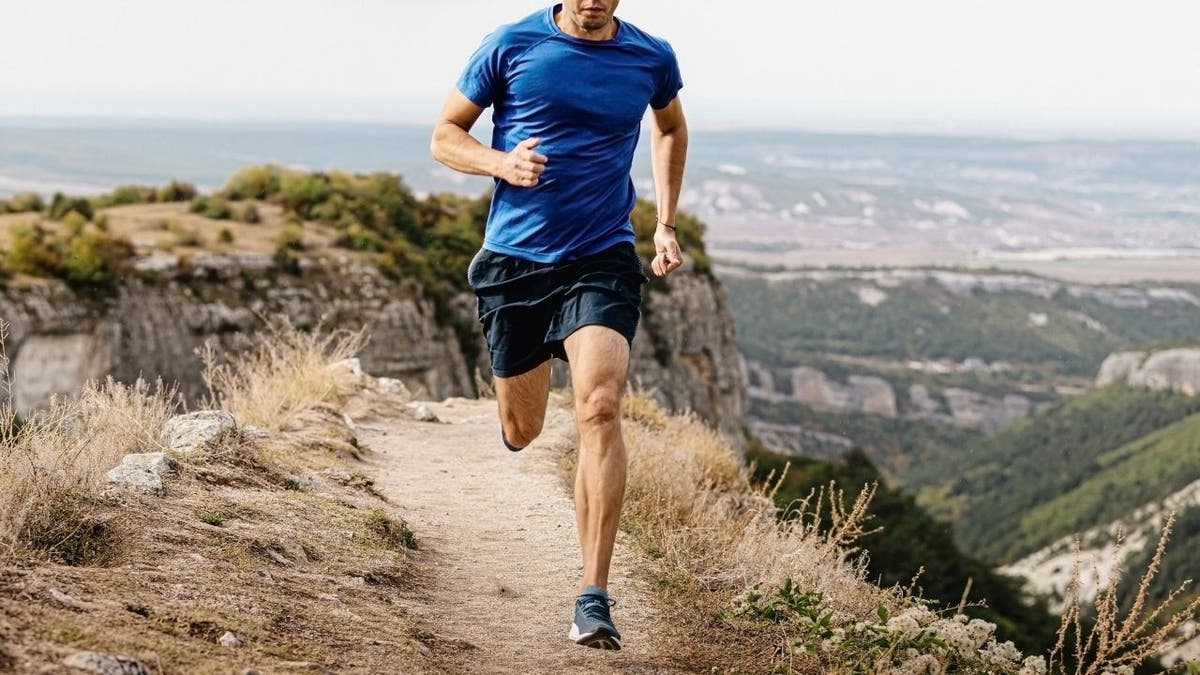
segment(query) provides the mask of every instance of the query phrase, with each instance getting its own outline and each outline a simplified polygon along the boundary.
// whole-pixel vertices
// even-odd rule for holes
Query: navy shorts
[[[562,342],[576,330],[586,325],[602,325],[617,331],[632,343],[639,322],[642,284],[648,282],[633,243],[621,243],[598,253],[582,258],[554,263],[539,263],[483,249],[473,259],[467,271],[467,279],[478,299],[478,315],[489,347],[493,372],[497,377],[511,377],[530,371],[552,357],[568,360]]]

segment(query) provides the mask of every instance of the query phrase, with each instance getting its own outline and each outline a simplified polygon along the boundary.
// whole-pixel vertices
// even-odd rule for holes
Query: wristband
[[[676,231],[676,226],[668,224],[662,221],[656,216],[656,221],[658,225],[665,227],[669,229],[673,232]]]

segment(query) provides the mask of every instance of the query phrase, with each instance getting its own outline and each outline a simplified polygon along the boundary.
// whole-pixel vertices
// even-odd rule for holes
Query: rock
[[[349,383],[359,383],[363,382],[366,376],[362,368],[360,358],[354,357],[329,364],[326,368],[334,377]]]
[[[124,656],[114,656],[93,652],[77,652],[63,660],[63,666],[101,675],[150,675],[150,670],[138,660]]]
[[[405,399],[411,399],[411,394],[408,388],[401,380],[387,377],[381,377],[376,379],[376,385],[381,392],[385,394],[398,396]]]
[[[334,481],[343,484],[348,484],[353,481],[353,476],[347,471],[330,467],[326,469],[322,472],[325,476]]]
[[[77,602],[75,598],[55,588],[49,588],[49,594],[55,601],[67,606],[73,607],[77,606]]]
[[[242,646],[242,640],[234,633],[230,631],[227,631],[218,638],[217,642],[222,646],[231,649],[236,649]]]
[[[890,383],[880,377],[851,375],[848,379],[848,383],[851,393],[851,407],[852,411],[894,419],[897,415],[896,395]]]
[[[183,415],[178,415],[169,419],[164,427],[164,436],[169,447],[174,451],[185,454],[210,450],[218,444],[222,438],[236,430],[236,423],[234,417],[226,411],[206,410]]]
[[[425,422],[438,423],[440,420],[437,415],[424,404],[414,402],[406,405],[406,409],[413,418],[419,421]]]
[[[162,494],[164,487],[163,480],[166,475],[178,469],[178,463],[163,453],[142,453],[126,455],[118,466],[107,472],[106,476],[109,484],[132,488],[148,494]]]
[[[1148,355],[1144,352],[1117,352],[1105,359],[1095,382],[1099,386],[1124,381],[1131,385],[1145,387],[1156,390],[1168,390],[1190,395],[1200,394],[1200,348],[1181,348],[1162,351]]]
[[[260,427],[253,425],[244,425],[241,429],[241,435],[243,439],[259,440],[263,440],[270,437],[270,432]]]

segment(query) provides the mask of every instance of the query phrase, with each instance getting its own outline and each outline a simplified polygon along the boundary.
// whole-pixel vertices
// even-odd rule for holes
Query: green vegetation
[[[209,525],[220,527],[224,524],[226,517],[223,513],[218,511],[200,510],[196,510],[195,514],[198,520]]]
[[[1075,531],[1118,516],[1200,474],[1200,417],[1200,398],[1125,386],[1113,386],[1095,390],[1017,423],[934,460],[923,462],[905,475],[909,485],[935,490],[946,489],[962,508],[954,528],[961,544],[982,558],[995,561],[1008,561]]]
[[[112,285],[131,269],[133,247],[127,240],[113,237],[93,225],[80,222],[81,216],[76,215],[68,221],[70,232],[64,236],[45,229],[39,225],[13,227],[11,246],[5,257],[5,267],[13,272],[37,276],[48,276],[61,278],[73,284],[97,286]]]
[[[227,200],[219,197],[197,197],[190,202],[189,209],[191,213],[202,215],[209,218],[221,220],[227,220],[232,218],[232,211]]]
[[[886,290],[887,298],[874,307],[861,301],[857,292],[865,281],[840,278],[828,280],[803,279],[777,282],[731,275],[721,280],[727,288],[744,353],[758,360],[775,365],[800,365],[805,355],[830,353],[897,360],[920,359],[951,359],[959,362],[971,357],[1037,366],[1048,374],[1094,375],[1103,359],[1113,351],[1149,342],[1177,340],[1200,335],[1200,314],[1187,304],[1155,303],[1148,307],[1114,307],[1089,297],[1075,297],[1064,291],[1050,298],[1014,291],[959,294],[932,280],[908,282]],[[1034,325],[1029,316],[1041,314],[1048,318],[1045,326]],[[1105,332],[1088,326],[1087,316],[1104,325]]]
[[[0,215],[11,213],[16,213],[39,212],[46,208],[42,199],[37,193],[20,193],[5,201],[0,199]]]
[[[908,586],[919,575],[916,585],[925,599],[935,601],[942,607],[956,608],[969,585],[968,605],[986,598],[986,606],[967,606],[966,614],[997,624],[999,639],[1011,639],[1024,651],[1047,651],[1053,644],[1059,620],[1052,616],[1042,601],[1036,601],[1023,593],[1017,580],[997,575],[985,561],[963,554],[955,545],[949,525],[935,520],[918,506],[913,497],[897,489],[880,486],[872,500],[866,525],[868,531],[877,530],[861,538],[859,544],[867,551],[868,577],[884,587],[892,585]],[[753,445],[748,457],[756,464],[755,477],[760,481],[781,473],[787,464],[791,464],[774,498],[786,514],[792,504],[807,497],[811,492],[834,484],[847,495],[857,494],[865,485],[882,482],[881,476],[863,452],[855,450],[839,463],[785,458]]]
[[[418,550],[418,545],[417,539],[407,523],[403,518],[392,518],[382,511],[377,509],[368,516],[365,524],[368,532],[388,548],[395,550]]]
[[[927,463],[936,463],[949,454],[957,454],[962,448],[982,438],[978,433],[950,425],[929,421],[910,419],[889,419],[873,415],[820,412],[797,402],[770,402],[753,398],[750,402],[750,415],[758,419],[783,424],[796,424],[807,430],[835,434],[849,438],[867,454],[873,463],[884,468],[889,477],[905,478],[913,466],[923,466]]]
[[[47,217],[52,220],[62,220],[69,214],[73,212],[89,220],[94,216],[94,209],[91,201],[81,197],[68,197],[60,193],[55,193],[50,204],[46,210]]]

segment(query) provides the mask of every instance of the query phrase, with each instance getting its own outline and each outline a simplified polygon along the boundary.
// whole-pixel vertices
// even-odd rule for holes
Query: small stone
[[[227,434],[232,433],[237,429],[234,417],[226,411],[207,410],[171,417],[164,426],[163,433],[169,447],[176,452],[187,453],[210,450]]]
[[[411,394],[406,385],[401,380],[392,378],[382,377],[376,380],[377,386],[380,391],[385,394],[399,396],[406,399],[411,398]]]
[[[260,427],[253,425],[244,425],[241,429],[241,435],[243,439],[260,440],[266,439],[270,437],[270,433],[266,430]]]
[[[324,475],[334,481],[343,484],[348,484],[353,480],[353,476],[348,472],[340,469],[328,468],[323,471]]]
[[[223,635],[218,638],[218,644],[229,649],[236,649],[242,646],[242,640],[234,633],[230,631],[226,631]]]
[[[75,606],[76,600],[71,596],[57,589],[51,588],[49,590],[50,596],[56,601],[62,604],[70,606]]]
[[[109,483],[113,485],[129,487],[148,494],[161,495],[164,489],[163,478],[168,474],[178,469],[178,464],[163,453],[140,453],[126,455],[118,466],[107,472],[106,476]]]
[[[99,675],[150,675],[149,669],[139,661],[130,657],[122,656],[116,656],[86,651],[73,654],[64,659],[63,666]]]
[[[408,403],[406,408],[411,416],[418,421],[436,423],[441,422],[435,413],[424,404],[420,403]]]

